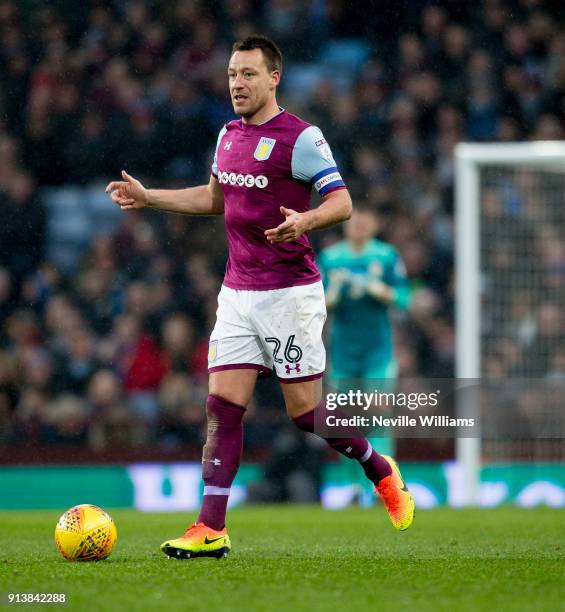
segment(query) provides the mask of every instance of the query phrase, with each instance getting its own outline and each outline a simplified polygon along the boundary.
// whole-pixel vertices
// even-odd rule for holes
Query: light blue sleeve
[[[346,186],[338,170],[330,148],[319,128],[315,126],[308,126],[298,137],[295,143],[292,154],[292,177],[313,184],[319,194],[323,196],[337,188]]]
[[[227,131],[227,129],[225,125],[220,132],[218,136],[211,169],[213,175],[216,177],[218,176],[217,158],[218,150],[221,140],[224,135]]]

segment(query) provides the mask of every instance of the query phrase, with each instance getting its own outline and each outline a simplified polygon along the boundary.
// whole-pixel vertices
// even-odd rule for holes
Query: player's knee
[[[244,369],[230,369],[211,373],[209,380],[209,394],[221,397],[238,405],[246,407],[252,397],[256,382],[257,376],[257,371],[252,369],[248,370]]]
[[[245,407],[231,401],[218,395],[210,394],[207,399],[206,404],[206,411],[208,426],[208,434],[219,426],[230,427],[239,427],[242,423],[243,418],[245,411]]]
[[[298,417],[304,414],[314,411],[315,407],[311,402],[305,401],[300,402],[296,402],[292,404],[287,404],[286,407],[287,414],[290,419],[294,420]]]
[[[318,409],[322,401],[322,386],[321,379],[299,383],[287,384],[281,385],[283,392],[287,413],[290,418],[294,419],[303,414]]]

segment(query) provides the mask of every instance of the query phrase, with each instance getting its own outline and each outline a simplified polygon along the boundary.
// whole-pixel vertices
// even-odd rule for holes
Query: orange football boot
[[[210,557],[221,558],[227,556],[231,548],[231,543],[225,527],[219,531],[213,529],[202,523],[193,523],[180,538],[165,541],[160,547],[161,551],[172,558],[181,559],[185,559],[199,557]]]
[[[415,506],[413,496],[408,490],[403,480],[396,461],[392,457],[385,455],[381,456],[391,465],[392,473],[381,480],[375,487],[375,491],[381,498],[386,508],[393,526],[398,530],[405,530],[409,528],[413,521],[415,510]]]

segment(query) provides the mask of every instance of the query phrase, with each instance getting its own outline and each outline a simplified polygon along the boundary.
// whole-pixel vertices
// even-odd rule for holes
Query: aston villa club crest
[[[274,147],[276,143],[276,139],[273,139],[265,137],[261,137],[257,146],[254,153],[254,158],[259,161],[263,161],[269,158]]]
[[[210,341],[209,346],[208,358],[209,362],[212,362],[216,360],[218,352],[218,341],[216,340],[212,340],[214,341]]]

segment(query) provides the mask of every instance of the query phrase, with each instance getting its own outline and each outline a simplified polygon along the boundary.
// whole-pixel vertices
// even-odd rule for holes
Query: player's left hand
[[[280,206],[280,212],[286,217],[285,221],[275,228],[266,230],[265,235],[267,239],[270,243],[285,243],[294,241],[308,230],[307,220],[304,213],[299,213],[294,210]]]
[[[394,298],[394,292],[393,288],[386,284],[382,281],[378,279],[372,279],[367,285],[367,292],[376,299],[386,304],[391,303]]]

